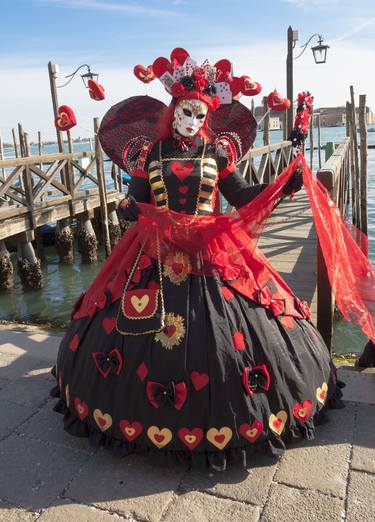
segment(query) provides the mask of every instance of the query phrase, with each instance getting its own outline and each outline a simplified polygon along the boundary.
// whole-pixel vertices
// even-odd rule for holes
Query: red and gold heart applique
[[[306,400],[302,402],[304,403],[296,403],[293,407],[293,416],[302,422],[305,422],[309,417],[311,412],[312,406],[312,401],[308,400]]]
[[[242,86],[241,90],[242,94],[246,95],[247,96],[254,96],[260,93],[262,89],[261,85],[257,82],[253,81],[247,76],[242,76],[241,78],[242,82]]]
[[[205,373],[201,373],[197,371],[192,371],[190,375],[191,380],[194,388],[196,391],[200,391],[202,389],[208,384],[209,380],[209,376]]]
[[[273,432],[280,436],[283,431],[288,417],[287,411],[281,410],[275,415],[273,414],[270,415],[269,420],[269,426]]]
[[[74,403],[78,416],[82,422],[85,418],[86,418],[89,412],[89,409],[87,404],[78,397],[77,396],[74,400]]]
[[[55,126],[57,130],[62,131],[66,131],[74,127],[77,123],[76,118],[74,112],[68,105],[63,105],[58,108],[58,113],[55,119]]]
[[[116,317],[107,317],[102,320],[102,325],[107,335],[109,335],[114,329],[116,325]]]
[[[268,97],[267,100],[268,107],[272,110],[279,112],[282,112],[287,110],[290,108],[291,104],[290,100],[286,98],[282,98],[280,94],[275,90],[275,91],[271,92]]]
[[[181,183],[183,183],[187,176],[189,176],[192,172],[194,168],[194,164],[190,162],[175,161],[171,161],[170,168],[173,174],[178,178]]]
[[[207,432],[206,436],[209,442],[221,450],[226,446],[231,439],[233,435],[232,430],[228,427],[223,427],[218,430],[217,428],[210,428]]]
[[[95,421],[99,427],[101,431],[105,431],[111,427],[112,423],[112,418],[108,413],[104,415],[100,409],[95,409],[93,413],[93,416]]]
[[[89,96],[93,99],[97,101],[101,101],[105,99],[105,93],[104,95],[105,90],[103,86],[97,83],[96,81],[89,79],[88,82]]]
[[[328,388],[328,386],[326,382],[324,382],[320,388],[319,386],[316,390],[316,397],[318,401],[322,404],[324,404],[326,400]]]
[[[148,84],[149,83],[155,79],[155,73],[154,75],[152,64],[147,67],[146,67],[140,64],[139,64],[134,67],[133,71],[135,76],[141,81],[146,84]]]
[[[173,284],[179,285],[187,279],[188,275],[191,271],[192,267],[190,261],[189,256],[182,252],[177,251],[172,253],[168,254],[164,262],[164,275],[168,277]]]
[[[79,339],[77,334],[75,334],[69,344],[69,349],[73,352],[75,352],[77,349],[79,345]]]
[[[262,435],[263,429],[263,423],[260,421],[256,421],[251,425],[247,423],[242,424],[239,429],[241,436],[250,442],[253,443]]]
[[[168,428],[164,428],[160,429],[156,426],[150,426],[147,431],[147,435],[152,442],[159,448],[161,448],[167,445],[172,439],[172,433]]]
[[[182,428],[178,430],[178,436],[183,443],[191,450],[198,446],[201,441],[202,441],[203,437],[203,430],[199,428],[192,428],[194,429],[190,430],[187,428]]]
[[[122,433],[125,438],[130,442],[134,440],[142,433],[143,429],[142,424],[136,421],[132,422],[128,422],[130,421],[124,419],[119,422],[119,426]]]
[[[175,346],[180,344],[185,335],[184,317],[176,314],[168,313],[165,318],[165,326],[163,330],[155,334],[155,340],[161,343],[165,349],[171,349]]]

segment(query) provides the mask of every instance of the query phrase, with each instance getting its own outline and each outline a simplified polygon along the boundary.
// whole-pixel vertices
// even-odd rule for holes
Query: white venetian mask
[[[204,123],[208,110],[207,104],[199,100],[182,100],[175,106],[173,127],[177,130],[179,134],[185,137],[193,137],[202,127]]]

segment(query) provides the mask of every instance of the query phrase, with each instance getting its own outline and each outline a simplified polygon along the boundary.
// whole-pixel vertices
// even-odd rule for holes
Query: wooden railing
[[[283,170],[291,162],[293,149],[290,141],[284,141],[282,142],[251,149],[244,157],[240,163],[239,167],[244,177],[250,184],[269,183],[273,181]]]
[[[352,151],[350,138],[346,138],[336,149],[332,155],[317,173],[317,177],[329,191],[333,200],[345,217],[350,199],[350,186]],[[327,273],[322,252],[318,241],[317,264],[317,285],[318,299],[317,306],[318,318],[317,325],[319,330],[330,351],[332,347],[332,342],[334,311],[334,305],[335,303]],[[352,191],[352,204],[356,205],[356,198],[360,196]]]

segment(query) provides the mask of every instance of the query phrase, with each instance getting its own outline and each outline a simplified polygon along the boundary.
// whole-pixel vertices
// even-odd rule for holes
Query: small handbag
[[[139,262],[143,249],[142,245],[131,269],[125,285],[117,315],[116,327],[117,331],[123,335],[141,335],[159,332],[165,327],[165,313],[161,264],[159,247],[157,257],[160,288],[141,288],[128,290],[128,288]]]

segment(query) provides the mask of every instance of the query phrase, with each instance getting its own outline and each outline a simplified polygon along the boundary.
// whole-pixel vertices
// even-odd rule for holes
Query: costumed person
[[[119,165],[132,175],[128,193],[119,206],[122,217],[135,223],[124,235],[85,294],[73,306],[71,323],[61,344],[55,370],[57,385],[53,393],[61,398],[55,409],[64,415],[64,427],[70,434],[89,437],[92,444],[105,446],[121,457],[139,451],[171,465],[182,462],[224,470],[230,460],[238,460],[244,465],[251,465],[252,455],[260,451],[280,456],[287,440],[313,439],[315,425],[328,406],[341,406],[335,368],[326,346],[312,322],[308,305],[298,299],[256,246],[264,222],[278,199],[301,188],[298,157],[273,184],[249,186],[236,166],[252,145],[256,132],[256,122],[248,109],[235,98],[246,81],[232,77],[229,60],[198,66],[184,49],[174,49],[170,60],[159,57],[150,68],[136,67],[140,77],[157,76],[172,96],[170,107],[148,96],[132,97],[112,107],[102,121],[99,136],[104,150]],[[217,213],[221,193],[235,210],[226,215]]]

